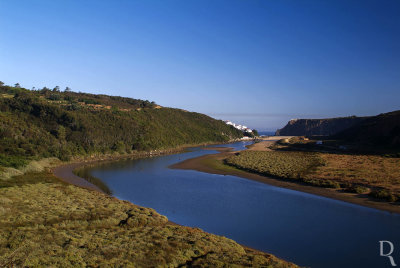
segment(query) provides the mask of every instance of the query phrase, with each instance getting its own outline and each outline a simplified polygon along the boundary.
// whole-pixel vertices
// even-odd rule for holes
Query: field
[[[229,157],[225,161],[226,164],[248,171],[295,181],[315,186],[334,188],[356,193],[361,194],[369,194],[369,196],[382,200],[393,202],[397,201],[400,197],[400,158],[387,157],[370,155],[330,154],[326,153],[282,151],[261,152],[253,151],[245,151]]]
[[[288,179],[299,179],[316,167],[323,164],[323,160],[313,153],[293,152],[283,152],[261,151],[244,151],[226,159],[226,163],[233,166],[239,167],[239,168],[265,175],[270,175]]]
[[[368,193],[374,197],[391,201],[396,201],[400,196],[400,158],[387,157],[371,155],[358,155],[336,154],[319,154],[326,164],[317,168],[315,172],[308,174],[307,179],[329,180],[337,182],[343,187],[358,193]]]
[[[156,266],[183,267],[193,265],[204,265],[212,267],[227,265],[274,267],[288,267],[292,265],[271,255],[244,248],[232,240],[207,233],[199,229],[180,226],[169,223],[167,218],[150,209],[137,206],[100,193],[61,183],[50,173],[45,171],[40,173],[31,173],[15,177],[6,181],[0,179],[0,267],[78,267],[89,266],[93,267],[104,266],[133,267]]]

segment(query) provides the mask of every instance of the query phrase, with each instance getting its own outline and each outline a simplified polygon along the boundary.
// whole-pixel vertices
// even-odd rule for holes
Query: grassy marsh
[[[384,201],[394,202],[400,199],[400,158],[396,158],[372,155],[333,154],[329,153],[311,152],[281,151],[243,151],[226,159],[225,163],[240,169],[256,173],[263,175],[272,176],[308,184],[315,186],[340,189],[360,194],[369,194],[369,196]]]
[[[293,265],[268,254],[246,249],[228,238],[210,234],[198,229],[170,224],[165,216],[160,215],[152,209],[140,207],[128,202],[119,200],[101,193],[62,183],[49,172],[23,174],[7,181],[0,189],[0,266],[34,267],[43,266],[79,267],[86,266],[98,267],[113,266],[141,267],[154,266],[172,267],[200,265],[216,267],[235,266],[273,267],[289,267]]]

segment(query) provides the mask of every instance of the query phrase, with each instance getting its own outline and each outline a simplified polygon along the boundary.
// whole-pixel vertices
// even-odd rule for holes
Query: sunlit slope
[[[0,165],[17,167],[22,165],[29,159],[54,156],[64,160],[75,155],[87,155],[95,153],[110,153],[117,152],[123,154],[134,151],[162,149],[172,148],[187,144],[196,144],[208,142],[225,142],[231,139],[241,137],[242,133],[220,121],[199,113],[189,112],[180,109],[164,108],[152,102],[126,98],[82,93],[66,92],[44,89],[37,91],[32,91],[14,87],[0,86]]]

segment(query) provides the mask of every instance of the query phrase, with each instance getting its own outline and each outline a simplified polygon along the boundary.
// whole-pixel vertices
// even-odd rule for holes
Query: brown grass
[[[245,151],[226,159],[226,163],[241,169],[263,175],[275,176],[280,178],[293,180],[315,186],[334,188],[341,188],[347,191],[362,194],[368,194],[372,197],[387,201],[393,202],[400,199],[400,158],[395,158],[372,155],[359,155],[300,152],[291,151],[287,152],[280,151],[266,152]]]
[[[393,158],[370,155],[357,155],[335,154],[322,154],[321,152],[320,157],[327,163],[323,166],[319,166],[313,173],[307,175],[306,177],[312,179],[317,179],[333,180],[338,182],[343,185],[349,185],[349,187],[358,185],[374,189],[384,189],[400,197],[400,158]]]

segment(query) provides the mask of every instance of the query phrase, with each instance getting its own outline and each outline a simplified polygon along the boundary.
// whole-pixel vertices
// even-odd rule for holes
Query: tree
[[[14,86],[14,87],[19,88],[21,87],[19,83],[16,83]]]
[[[58,128],[57,132],[56,134],[58,139],[59,139],[63,142],[65,141],[66,135],[66,130],[64,126],[60,125]]]
[[[259,134],[257,130],[255,129],[252,130],[252,131],[254,135],[255,136],[259,136]]]
[[[70,92],[71,90],[71,88],[67,87],[65,88],[65,92]]]
[[[44,94],[48,91],[50,91],[50,89],[46,87],[44,87],[40,90],[41,94]]]
[[[4,84],[4,82],[0,81],[0,86],[3,86]]]
[[[53,90],[53,92],[59,92],[60,90],[59,91],[60,87],[58,86],[56,86]]]

